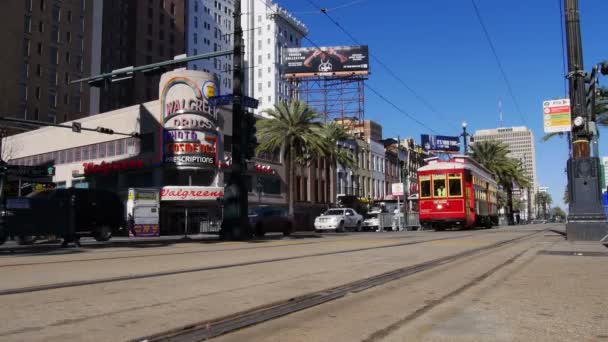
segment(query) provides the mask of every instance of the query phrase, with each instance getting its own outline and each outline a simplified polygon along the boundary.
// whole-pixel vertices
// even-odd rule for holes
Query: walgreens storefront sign
[[[187,186],[167,186],[162,188],[160,193],[161,201],[206,201],[215,200],[224,196],[224,188],[222,187]]]

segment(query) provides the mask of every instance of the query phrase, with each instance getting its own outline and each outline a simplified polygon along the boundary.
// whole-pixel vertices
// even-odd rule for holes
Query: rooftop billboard
[[[288,48],[284,49],[283,54],[282,67],[285,77],[292,78],[297,78],[323,76],[369,75],[369,55],[367,46],[347,46],[345,47],[334,47]]]

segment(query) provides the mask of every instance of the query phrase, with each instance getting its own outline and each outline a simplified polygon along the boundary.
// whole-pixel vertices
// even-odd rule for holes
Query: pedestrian
[[[130,212],[128,215],[127,226],[128,224],[129,237],[134,237],[136,236],[135,227],[135,223],[133,215]]]

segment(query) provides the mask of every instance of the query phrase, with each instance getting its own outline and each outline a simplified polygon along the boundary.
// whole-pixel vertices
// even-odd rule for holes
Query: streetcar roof
[[[456,155],[447,160],[441,160],[437,157],[434,157],[426,159],[427,165],[419,168],[418,171],[440,171],[466,169],[489,180],[493,183],[496,183],[493,177],[493,173],[470,157],[462,155]]]

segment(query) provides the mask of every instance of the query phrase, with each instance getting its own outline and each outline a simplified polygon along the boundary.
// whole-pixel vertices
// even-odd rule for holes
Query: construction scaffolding
[[[307,103],[310,107],[323,116],[325,122],[329,122],[337,120],[354,124],[362,123],[364,119],[364,106],[365,102],[364,91],[366,76],[356,75],[349,76],[334,76],[310,78],[309,77],[297,78],[293,77],[288,79],[292,98],[296,98]]]

